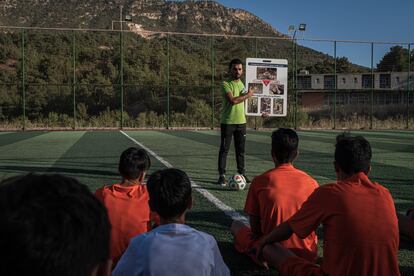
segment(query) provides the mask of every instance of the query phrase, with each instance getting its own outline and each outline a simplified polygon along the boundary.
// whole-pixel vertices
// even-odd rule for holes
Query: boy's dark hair
[[[294,130],[287,128],[280,128],[274,131],[271,136],[272,142],[272,151],[277,160],[280,164],[292,162],[295,158],[297,154],[299,139],[297,134]]]
[[[360,136],[353,137],[348,134],[342,134],[337,136],[336,140],[335,157],[335,161],[339,166],[346,174],[351,175],[360,172],[368,173],[370,168],[372,155],[371,147],[368,141],[364,137]]]
[[[186,173],[178,169],[169,168],[169,169],[159,170],[151,174],[147,183],[147,187],[149,194],[149,203],[151,210],[157,212],[160,217],[168,219],[169,218],[174,218],[182,214],[187,209],[189,201],[191,200],[191,183]]]
[[[133,147],[130,147],[121,154],[118,168],[119,172],[124,178],[129,179],[137,179],[141,173],[147,171],[151,165],[151,161],[149,156],[146,150]]]
[[[234,63],[234,65],[243,64],[241,60],[237,58],[233,59],[232,59],[229,64],[229,70],[231,70],[233,65]]]
[[[70,276],[74,275],[89,276],[97,265],[106,262],[109,256],[110,225],[105,207],[94,196],[85,185],[72,178],[56,175],[43,175],[29,174],[3,180],[0,184],[0,247],[2,258],[2,264],[0,268],[0,275],[49,275]]]

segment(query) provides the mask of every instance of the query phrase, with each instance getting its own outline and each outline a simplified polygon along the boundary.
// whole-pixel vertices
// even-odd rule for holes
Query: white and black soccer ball
[[[238,174],[234,174],[236,175],[231,176],[228,181],[228,186],[233,190],[241,190],[245,189],[246,185],[246,181],[243,175]]]

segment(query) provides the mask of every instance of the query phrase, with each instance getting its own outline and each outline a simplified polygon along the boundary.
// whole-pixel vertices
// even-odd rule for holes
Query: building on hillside
[[[338,73],[336,76],[337,83],[336,96],[337,105],[365,105],[371,103],[371,90],[374,89],[374,105],[392,105],[407,104],[407,98],[408,80],[410,80],[410,86],[409,90],[413,92],[414,88],[414,72],[410,72],[410,76],[408,79],[408,72],[376,72],[372,75],[371,73]],[[335,83],[335,74],[310,74],[303,69],[298,75],[297,80],[297,87],[299,95],[299,101],[304,108],[321,109],[334,105]],[[409,94],[408,101],[409,104],[413,104],[413,93]]]

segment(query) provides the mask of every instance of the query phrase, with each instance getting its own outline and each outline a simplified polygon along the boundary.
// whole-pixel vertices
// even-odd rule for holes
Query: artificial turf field
[[[131,139],[119,131],[99,131],[91,132],[79,131],[71,132],[62,132],[0,132],[0,180],[13,175],[30,172],[59,173],[77,178],[89,186],[92,191],[103,185],[116,183],[119,179],[117,172],[117,163],[121,152],[128,147],[136,145],[133,139],[155,152],[159,157],[175,167],[185,170],[193,181],[225,204],[242,214],[247,191],[230,191],[214,184],[217,179],[217,157],[219,145],[219,131],[124,131]],[[366,137],[370,142],[373,149],[373,157],[371,178],[379,182],[389,189],[394,198],[397,210],[403,212],[410,207],[414,209],[414,132],[406,131],[375,131],[370,132],[352,132]],[[214,235],[217,240],[224,259],[234,275],[277,275],[275,271],[267,272],[256,266],[246,257],[237,253],[232,246],[232,238],[229,230],[231,219],[202,195],[194,191],[194,206],[187,216],[187,221],[191,226]],[[332,165],[335,137],[338,133],[334,131],[300,131],[299,157],[294,166],[306,171],[322,185],[334,181],[335,175]],[[246,161],[247,175],[252,177],[271,168],[273,164],[270,155],[270,132],[262,131],[249,131],[246,144]],[[399,260],[402,275],[414,275],[414,242],[401,238]],[[227,162],[228,176],[236,172],[233,144]],[[153,156],[150,172],[167,167]],[[320,230],[318,234],[322,245],[323,236]]]

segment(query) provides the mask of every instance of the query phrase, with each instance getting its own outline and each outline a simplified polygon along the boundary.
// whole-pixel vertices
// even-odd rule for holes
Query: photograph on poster
[[[257,58],[246,58],[246,74],[245,85],[246,89],[253,92],[253,98],[256,97],[255,99],[245,101],[245,113],[249,116],[263,116],[264,112],[269,117],[274,116],[276,117],[287,116],[288,90],[288,61],[285,59]]]
[[[260,113],[265,113],[270,114],[271,108],[271,98],[261,98],[260,101]]]
[[[258,98],[256,97],[252,97],[248,99],[247,106],[247,112],[250,113],[258,113]]]
[[[271,83],[269,87],[269,90],[270,94],[277,95],[283,95],[284,93],[284,85],[279,83]]]
[[[250,90],[250,88],[251,86],[253,90],[253,94],[263,94],[263,84],[261,83],[249,83],[248,85]]]
[[[283,113],[283,99],[275,98],[272,100],[274,101],[273,104],[273,111],[272,113],[276,115],[284,114]]]
[[[257,67],[256,78],[259,80],[277,80],[277,68],[259,67]]]

